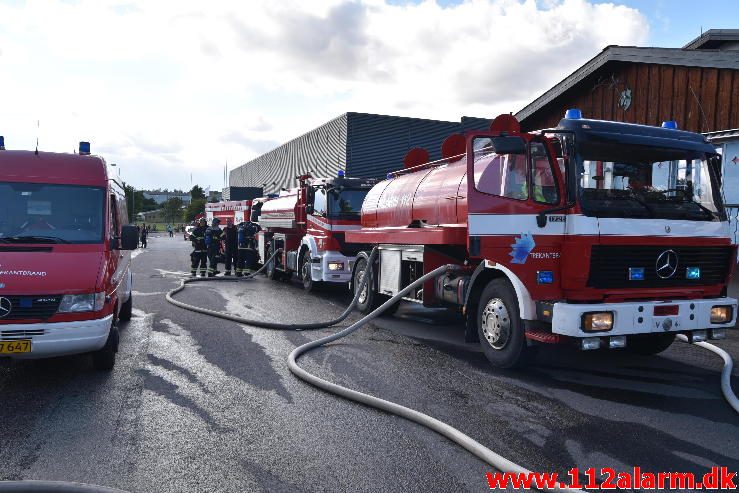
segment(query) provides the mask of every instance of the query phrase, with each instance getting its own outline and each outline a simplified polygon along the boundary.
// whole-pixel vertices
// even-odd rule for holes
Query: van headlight
[[[97,311],[102,310],[105,300],[105,292],[100,292],[98,293],[71,295],[64,295],[60,303],[58,310],[59,313],[86,312]]]

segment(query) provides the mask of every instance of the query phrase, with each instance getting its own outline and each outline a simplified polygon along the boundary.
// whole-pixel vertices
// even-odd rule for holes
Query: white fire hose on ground
[[[457,429],[428,415],[396,403],[338,385],[310,373],[297,364],[298,358],[309,351],[347,336],[364,326],[395,304],[415,288],[445,272],[459,268],[453,265],[446,265],[437,268],[418,279],[373,311],[350,326],[334,334],[303,344],[292,351],[288,358],[288,367],[293,374],[312,385],[339,396],[404,418],[426,427],[440,434],[468,451],[486,463],[500,471],[528,475],[530,471],[496,453]],[[244,278],[196,278],[184,280],[180,286],[167,293],[166,298],[170,303],[188,310],[249,325],[281,330],[302,330],[322,328],[337,324],[344,320],[354,308],[370,277],[372,266],[377,254],[377,247],[370,256],[365,273],[350,304],[338,319],[324,323],[302,324],[280,324],[249,319],[198,307],[175,300],[171,296],[182,290],[190,282],[217,280],[228,280],[239,281],[252,278],[267,266],[281,250],[276,251],[264,264],[261,269]],[[731,357],[723,350],[711,344],[701,342],[696,344],[714,352],[724,359],[724,367],[722,373],[722,390],[725,398],[734,409],[739,413],[739,402],[731,390],[730,381],[732,366]],[[582,492],[582,490],[555,487],[541,491],[562,492]],[[686,336],[678,335],[679,340],[687,342]]]
[[[705,342],[694,342],[692,344],[708,350],[716,354],[722,358],[724,363],[721,375],[721,389],[725,399],[732,408],[739,414],[739,400],[732,390],[731,385],[731,378],[733,366],[733,362],[731,357],[726,351],[715,345]],[[677,337],[681,342],[689,343],[688,338],[684,335],[678,333]]]

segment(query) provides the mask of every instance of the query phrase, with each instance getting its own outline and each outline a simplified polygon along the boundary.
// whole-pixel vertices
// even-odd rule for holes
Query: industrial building
[[[384,178],[389,171],[401,169],[404,156],[413,147],[424,147],[433,159],[441,159],[440,147],[443,140],[449,135],[470,130],[483,130],[489,128],[490,120],[481,118],[464,117],[458,122],[443,121],[348,112],[282,145],[271,151],[236,168],[229,173],[229,187],[261,187],[266,194],[297,185],[296,176],[309,172],[315,177],[326,176],[335,176],[339,169],[345,170],[347,176]]]

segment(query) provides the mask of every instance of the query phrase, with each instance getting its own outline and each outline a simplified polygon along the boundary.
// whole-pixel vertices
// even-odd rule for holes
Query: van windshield
[[[0,182],[0,243],[99,243],[103,242],[104,204],[105,190],[101,188],[85,186],[29,183]]]

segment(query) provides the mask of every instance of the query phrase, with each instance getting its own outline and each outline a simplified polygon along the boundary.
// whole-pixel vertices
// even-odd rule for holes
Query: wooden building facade
[[[584,117],[652,125],[658,125],[667,120],[676,120],[681,129],[704,133],[739,128],[739,30],[711,30],[682,48],[645,48],[610,46],[576,71],[516,114],[524,129],[529,130],[555,127],[567,108],[581,108]]]

